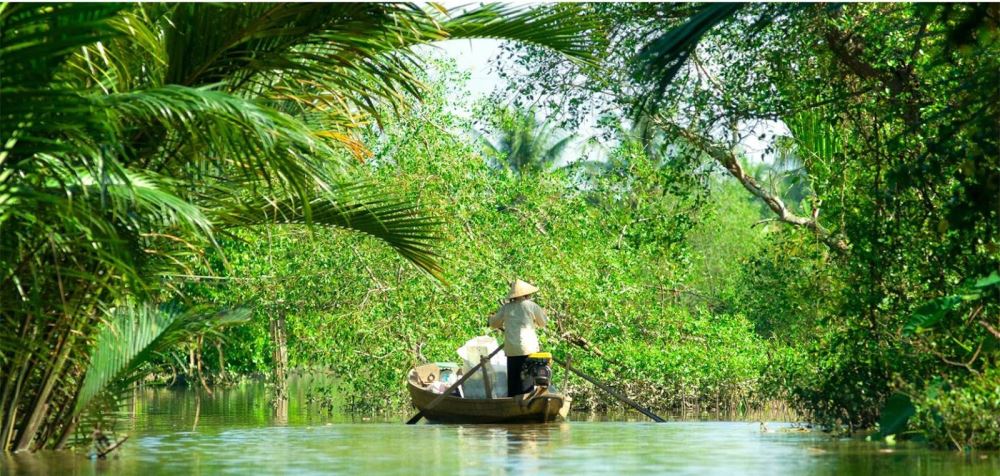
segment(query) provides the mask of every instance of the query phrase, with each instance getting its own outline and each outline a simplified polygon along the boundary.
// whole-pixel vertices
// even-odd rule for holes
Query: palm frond
[[[408,97],[421,97],[424,88],[417,75],[424,63],[411,47],[437,41],[460,38],[495,38],[526,42],[553,49],[576,61],[592,61],[588,40],[581,33],[588,28],[577,7],[543,8],[521,8],[490,4],[450,17],[434,10],[403,4],[353,3],[349,4],[251,4],[234,8],[228,5],[184,4],[173,7],[161,26],[166,32],[166,70],[163,84],[191,85],[224,84],[227,91],[260,94],[275,100],[290,100],[300,104],[336,111],[336,115],[345,119],[355,117],[358,110],[379,121],[379,105],[388,105],[392,109],[405,105]],[[228,19],[222,24],[217,21],[221,16]]]
[[[109,27],[109,23],[127,4],[27,4],[13,3],[0,10],[0,70],[4,74],[3,88],[14,90],[21,87],[32,87],[51,82],[67,58],[82,47],[113,37],[117,32]]]
[[[541,162],[544,168],[548,168],[556,165],[558,161],[565,153],[568,147],[573,144],[576,139],[576,135],[567,135],[548,147],[548,149],[544,151]]]
[[[578,138],[559,129],[549,122],[541,122],[537,119],[533,110],[515,110],[500,111],[495,121],[494,132],[498,137],[496,145],[491,144],[486,148],[501,164],[516,173],[547,170],[561,158],[569,146]]]
[[[481,133],[477,131],[473,131],[478,141],[489,154],[496,155],[500,155],[500,150],[504,147],[500,144],[494,144],[486,135]]]
[[[175,176],[183,177],[188,169],[219,174],[239,170],[247,181],[262,180],[271,185],[289,187],[301,194],[315,186],[324,184],[343,172],[346,162],[313,130],[303,123],[287,115],[240,97],[214,90],[171,85],[162,87],[108,96],[105,100],[108,109],[118,114],[124,128],[133,123],[141,124],[144,129],[156,124],[176,135],[162,138],[175,146],[162,151],[155,160],[148,160],[145,165],[174,172]],[[200,174],[191,178],[201,180]]]
[[[819,111],[804,111],[783,120],[791,132],[797,149],[803,152],[802,159],[809,161],[813,160],[829,164],[842,150],[844,141],[841,133],[820,115]]]
[[[116,146],[95,100],[59,86],[48,87],[35,89],[0,89],[0,135],[4,142],[0,146],[0,162],[15,167],[29,164],[22,161],[38,154],[76,155],[94,157],[101,155],[102,144],[105,149]]]
[[[477,38],[490,38],[514,41],[544,47],[562,55],[574,62],[591,64],[597,60],[593,55],[594,48],[588,36],[583,33],[594,26],[578,5],[562,4],[549,8],[523,7],[494,3],[485,5],[442,22],[442,28],[446,33],[448,39]]]
[[[262,198],[233,204],[222,204],[213,217],[220,226],[239,227],[275,224],[300,224],[326,226],[363,233],[376,238],[392,248],[403,257],[439,280],[444,281],[443,271],[437,260],[438,256],[434,249],[434,244],[439,238],[437,230],[442,221],[429,215],[418,205],[411,200],[396,197],[373,184],[364,181],[336,186],[329,192],[307,203],[291,199]]]
[[[121,293],[124,282],[133,294],[158,287],[163,262],[151,259],[153,253],[160,257],[188,262],[187,255],[200,255],[200,250],[213,244],[213,225],[197,206],[178,196],[173,190],[180,188],[170,180],[147,173],[118,168],[106,169],[104,174],[96,174],[91,170],[66,167],[54,158],[42,155],[35,158],[35,166],[46,169],[49,176],[42,180],[17,184],[0,183],[0,194],[4,195],[0,208],[0,237],[6,244],[15,240],[32,249],[46,242],[53,252],[75,258],[47,261],[45,255],[26,255],[22,259],[37,263],[38,271],[30,273],[5,261],[0,268],[0,286],[10,286],[18,280],[29,280],[37,284],[47,282],[53,273],[99,286],[93,293]],[[1,307],[6,312],[34,312],[18,300]],[[109,282],[106,278],[109,273],[121,281]]]
[[[124,5],[70,4],[10,4],[0,12],[0,67],[3,77],[0,87],[0,162],[17,161],[36,153],[56,153],[75,152],[82,148],[86,154],[96,155],[96,144],[107,137],[94,113],[94,103],[73,87],[69,77],[60,78],[66,59],[86,45],[108,40],[116,34],[109,24]],[[59,140],[59,135],[70,136],[72,140]],[[98,137],[96,141],[85,140],[94,136]]]
[[[250,316],[250,312],[244,309],[221,312],[210,308],[198,307],[181,311],[177,308],[168,306],[160,307],[148,304],[120,306],[110,315],[97,334],[95,345],[73,413],[77,415],[86,410],[96,397],[107,391],[113,392],[127,387],[139,377],[138,370],[158,353],[166,350],[184,340],[213,329],[246,321]]]
[[[640,50],[639,59],[644,66],[641,72],[645,79],[654,83],[654,88],[644,102],[649,105],[659,99],[676,76],[705,34],[722,22],[730,18],[743,8],[743,4],[729,3],[712,3],[704,6],[681,26],[667,31],[647,44]]]

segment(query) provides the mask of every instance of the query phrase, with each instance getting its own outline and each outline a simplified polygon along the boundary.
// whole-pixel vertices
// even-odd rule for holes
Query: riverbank
[[[805,422],[785,401],[760,399],[749,396],[695,395],[675,395],[648,381],[634,382],[609,382],[619,392],[657,412],[675,419],[712,419],[716,420]],[[352,386],[328,369],[296,369],[288,371],[288,389],[283,393],[296,396],[304,402],[312,406],[310,411],[325,411],[331,414],[356,414],[371,418],[390,420],[395,417],[407,415],[412,409],[402,384],[388,395],[373,398],[370,393],[352,394]],[[205,375],[204,380],[198,376],[167,374],[162,373],[148,375],[140,392],[171,391],[177,392],[194,391],[208,396],[218,390],[226,391],[233,388],[260,387],[266,397],[273,399],[277,393],[271,379],[262,373],[244,374]],[[591,384],[555,366],[553,381],[556,387],[574,397],[574,411],[588,419],[610,417],[616,420],[629,418],[632,412],[620,402]]]

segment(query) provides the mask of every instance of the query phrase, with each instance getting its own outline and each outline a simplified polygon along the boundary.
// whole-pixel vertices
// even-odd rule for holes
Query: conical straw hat
[[[507,299],[513,299],[518,297],[531,295],[539,291],[538,288],[522,280],[515,280],[507,297]]]

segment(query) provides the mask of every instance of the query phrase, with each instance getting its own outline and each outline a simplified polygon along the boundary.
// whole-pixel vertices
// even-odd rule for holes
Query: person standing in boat
[[[507,379],[508,397],[533,391],[532,384],[522,381],[521,370],[530,354],[539,352],[539,344],[535,329],[546,325],[547,318],[542,308],[529,298],[540,289],[522,280],[515,280],[505,302],[489,320],[489,326],[504,330],[504,351],[507,357]]]

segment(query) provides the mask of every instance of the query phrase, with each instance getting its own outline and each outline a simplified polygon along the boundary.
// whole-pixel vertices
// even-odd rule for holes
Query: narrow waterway
[[[44,452],[3,457],[1,474],[241,474],[450,474],[475,475],[538,474],[718,474],[983,475],[1000,474],[1000,455],[993,453],[964,455],[903,442],[893,446],[848,439],[834,439],[822,433],[794,431],[789,423],[770,422],[763,432],[759,422],[680,421],[658,424],[636,421],[595,421],[582,415],[570,422],[544,425],[404,425],[400,422],[330,414],[309,403],[302,388],[293,391],[287,417],[275,417],[263,385],[249,384],[207,393],[149,388],[136,393],[134,404],[118,424],[120,433],[130,437],[116,457],[101,461],[88,459],[85,452]]]

